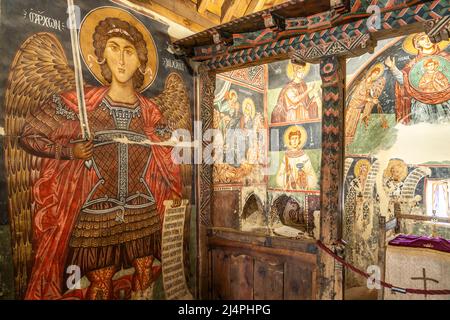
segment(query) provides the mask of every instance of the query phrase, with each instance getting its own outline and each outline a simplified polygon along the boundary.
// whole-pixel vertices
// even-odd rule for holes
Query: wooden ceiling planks
[[[129,0],[135,4],[140,5],[177,23],[182,25],[192,31],[196,33],[213,27],[259,11],[264,10],[289,1],[287,0]]]
[[[231,20],[244,16],[247,9],[251,2],[251,0],[225,0],[222,6],[221,14],[221,23],[225,23],[230,21]]]
[[[181,25],[194,32],[199,32],[212,27],[220,23],[220,17],[207,11],[203,14],[197,13],[197,4],[191,1],[183,0],[172,0],[168,1],[164,0],[128,0],[134,4],[141,6],[158,14],[167,18],[172,21]]]
[[[284,18],[299,17],[306,17],[313,14],[330,10],[330,0],[289,0],[275,6],[253,13],[241,17],[203,31],[175,42],[175,45],[186,48],[190,48],[200,46],[209,45],[213,43],[212,38],[212,34],[216,32],[223,35],[230,35],[236,33],[240,33],[251,32],[264,29],[265,27],[263,15],[270,13]],[[274,4],[276,0],[270,0]]]

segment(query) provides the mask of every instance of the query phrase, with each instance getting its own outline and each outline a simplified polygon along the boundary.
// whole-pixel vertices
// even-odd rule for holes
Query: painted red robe
[[[69,242],[72,230],[77,220],[81,208],[98,179],[95,170],[87,170],[83,160],[60,160],[48,158],[44,158],[42,164],[40,175],[33,188],[33,194],[35,202],[35,214],[33,227],[34,233],[34,247],[35,259],[25,299],[58,299],[62,297],[62,291],[65,265],[68,254]],[[173,163],[171,156],[172,147],[151,145],[152,155],[145,179],[156,201],[158,212],[161,216],[161,222],[164,214],[164,200],[171,199],[174,194],[181,197],[181,177],[180,166]],[[162,118],[161,112],[153,102],[138,94],[145,126],[144,130],[149,140],[154,142],[162,141],[155,132],[155,126]],[[63,121],[57,129],[53,131],[49,139],[63,146],[68,145],[70,140],[80,138],[80,126],[79,121]],[[95,110],[107,93],[108,87],[85,88],[85,97],[87,112]],[[60,96],[67,107],[78,114],[76,92],[68,92]]]
[[[305,120],[318,118],[318,107],[316,102],[306,94],[308,87],[305,81],[298,82],[292,81],[281,90],[278,98],[277,103],[271,116],[271,123],[279,123]],[[295,115],[292,119],[288,120],[288,115],[289,109],[293,111]],[[293,100],[288,93],[290,91],[295,94],[295,98]]]

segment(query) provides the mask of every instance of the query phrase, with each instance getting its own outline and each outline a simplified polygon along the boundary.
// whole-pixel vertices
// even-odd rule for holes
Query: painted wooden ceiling
[[[237,18],[287,2],[287,0],[130,0],[132,2],[148,9],[173,21],[185,27],[193,32],[199,32],[230,21]]]

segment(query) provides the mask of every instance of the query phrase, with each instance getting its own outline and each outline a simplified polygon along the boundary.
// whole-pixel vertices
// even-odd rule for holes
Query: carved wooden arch
[[[368,27],[369,15],[360,15],[359,19],[336,26],[330,23],[329,27],[318,31],[305,32],[295,36],[231,52],[220,53],[202,62],[197,71],[198,78],[197,87],[198,98],[197,107],[197,119],[202,121],[202,131],[212,128],[213,105],[216,73],[290,58],[293,63],[319,63],[322,82],[322,97],[323,101],[322,128],[321,201],[321,213],[320,240],[336,252],[341,252],[339,243],[342,233],[344,149],[344,135],[345,59],[369,52],[376,46],[376,40],[426,31],[434,43],[449,38],[449,4],[447,0],[420,1],[405,0],[403,5],[397,5],[390,8],[384,7],[381,13],[379,30]],[[198,222],[199,274],[207,274],[207,231],[211,227],[212,181],[212,166],[202,162],[198,169],[197,181],[198,201]],[[343,299],[342,272],[342,265],[320,251],[318,260],[320,281],[317,299]],[[207,279],[202,279],[199,285],[200,297],[207,297]],[[380,0],[380,6],[386,1]],[[203,147],[208,143],[203,141]],[[323,16],[330,14],[326,11]],[[302,21],[306,18],[297,18]]]

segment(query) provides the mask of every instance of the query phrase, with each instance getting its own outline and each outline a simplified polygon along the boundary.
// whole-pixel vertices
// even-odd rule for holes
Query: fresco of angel
[[[111,299],[113,295],[112,278],[118,270],[134,267],[135,271],[132,277],[132,297],[137,298],[149,295],[149,289],[161,272],[153,263],[160,259],[161,225],[164,213],[164,200],[173,200],[175,206],[179,205],[184,194],[183,184],[187,169],[171,160],[171,146],[163,143],[169,136],[174,124],[190,130],[189,98],[181,75],[173,73],[166,78],[164,92],[151,100],[142,94],[156,76],[158,58],[151,34],[141,22],[127,11],[112,7],[102,7],[89,12],[80,28],[81,54],[89,70],[102,85],[84,87],[85,105],[90,128],[91,137],[88,141],[82,139],[74,71],[69,67],[63,47],[52,33],[37,33],[28,38],[17,53],[11,66],[6,94],[6,126],[7,136],[5,148],[9,195],[8,199],[12,229],[14,266],[16,271],[16,290],[27,299],[62,299],[67,291],[66,280],[66,268],[70,265],[80,266],[82,276],[86,276],[90,283],[83,299]]]

